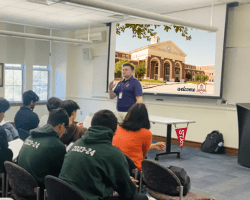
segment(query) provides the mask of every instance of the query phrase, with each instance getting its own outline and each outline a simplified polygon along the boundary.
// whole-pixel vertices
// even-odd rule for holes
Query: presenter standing
[[[142,103],[142,87],[139,81],[133,77],[134,70],[134,66],[129,63],[125,63],[122,67],[124,79],[118,83],[115,88],[114,81],[110,82],[109,86],[110,98],[112,99],[116,97],[117,97],[117,114],[118,122],[122,122],[124,117],[126,113],[133,104],[138,103]]]

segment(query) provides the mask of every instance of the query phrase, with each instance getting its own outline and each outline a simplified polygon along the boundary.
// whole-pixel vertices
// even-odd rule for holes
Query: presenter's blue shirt
[[[132,76],[130,79],[121,81],[119,82],[114,90],[114,94],[115,92],[117,96],[117,110],[121,112],[127,112],[132,105],[136,103],[136,97],[138,96],[142,96],[142,87],[139,81]]]

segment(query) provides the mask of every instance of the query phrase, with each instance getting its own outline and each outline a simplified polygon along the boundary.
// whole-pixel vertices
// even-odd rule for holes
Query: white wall
[[[26,68],[26,73],[24,74],[26,82],[25,84],[24,91],[33,89],[33,65],[49,65],[49,46],[50,46],[48,41],[43,41],[28,39],[0,36],[0,63],[19,64],[25,64]],[[66,78],[67,56],[68,56],[67,49],[68,44],[62,43],[52,43],[52,62],[51,85],[51,95],[64,99],[66,95]],[[50,35],[50,30],[46,29],[26,26],[26,27],[19,25],[14,24],[0,23],[0,29],[5,30],[23,32],[31,33],[35,34],[46,35]],[[6,113],[5,120],[14,122],[14,117],[20,106],[13,106]],[[34,110],[40,117],[47,113],[47,109],[45,105],[37,105]],[[68,31],[59,31],[53,30],[51,35],[62,37],[68,37]],[[4,97],[4,87],[0,87],[0,97]]]

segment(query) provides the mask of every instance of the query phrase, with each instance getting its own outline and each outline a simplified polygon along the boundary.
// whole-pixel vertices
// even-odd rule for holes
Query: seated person
[[[30,90],[23,93],[23,105],[16,114],[15,119],[14,117],[15,126],[17,130],[20,128],[26,131],[29,131],[37,127],[39,123],[39,118],[37,114],[33,112],[33,110],[35,107],[36,102],[40,101],[39,100],[39,98],[36,94],[36,93]]]
[[[0,128],[0,173],[5,173],[5,169],[4,164],[5,161],[12,161],[13,155],[13,151],[8,148],[8,144],[6,131],[2,128]]]
[[[51,110],[59,108],[59,107],[62,102],[62,100],[58,98],[54,97],[51,97],[48,101],[46,105],[49,112],[50,113]],[[49,115],[49,114],[45,114],[47,115],[42,116],[40,120],[40,122],[38,126],[38,127],[42,127],[47,124],[48,119]]]
[[[5,129],[5,131],[7,135],[7,141],[9,142],[15,139],[19,138],[19,135],[17,131],[13,126],[12,124],[8,123],[3,120],[5,116],[5,112],[10,108],[10,104],[6,99],[2,98],[0,98],[0,127],[4,129]]]
[[[84,135],[87,130],[87,129],[83,127],[78,125],[80,123],[76,124],[75,125],[74,121],[76,117],[76,113],[79,108],[80,110],[80,108],[77,103],[71,100],[66,100],[62,102],[60,106],[61,108],[65,109],[69,116],[69,126],[66,131],[60,138],[60,139],[65,145],[69,145],[72,141],[74,143],[75,141],[79,139]]]
[[[34,176],[38,183],[41,188],[44,188],[44,179],[46,175],[52,175],[57,177],[60,172],[66,152],[65,145],[57,138],[65,132],[69,122],[68,116],[65,110],[60,108],[60,109],[51,110],[48,121],[48,124],[40,128],[37,128],[31,131],[31,135],[25,140],[18,157],[17,164],[26,170]]]
[[[120,150],[112,145],[112,139],[117,127],[117,119],[112,111],[106,110],[102,110],[94,114],[91,122],[91,126],[83,137],[77,141],[70,152],[66,154],[61,172],[59,178],[67,182],[73,186],[88,200],[111,199],[115,197],[109,197],[113,194],[113,189],[119,194],[121,199],[147,199],[147,197],[143,195],[138,195],[137,192],[136,185],[133,183],[134,179],[129,176],[128,164],[124,155]]]
[[[148,114],[146,107],[142,102],[138,104],[134,104],[129,110],[122,124],[118,127],[113,139],[113,145],[116,146],[134,162],[139,171],[141,171],[141,163],[143,158],[147,156],[148,151],[152,149],[163,150],[165,149],[165,145],[162,141],[155,144],[151,144],[152,138],[152,134],[150,130],[150,124]]]

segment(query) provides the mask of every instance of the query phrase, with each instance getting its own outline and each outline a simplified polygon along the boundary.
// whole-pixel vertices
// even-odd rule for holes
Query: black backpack
[[[178,177],[180,181],[182,186],[183,186],[183,196],[184,196],[190,191],[191,185],[190,178],[187,174],[187,173],[183,168],[176,166],[170,166],[169,169]]]
[[[223,135],[217,131],[213,131],[209,134],[208,134],[205,140],[202,144],[201,147],[201,151],[209,153],[224,153],[224,148],[223,143],[224,145]]]

